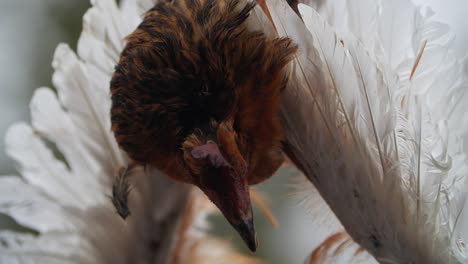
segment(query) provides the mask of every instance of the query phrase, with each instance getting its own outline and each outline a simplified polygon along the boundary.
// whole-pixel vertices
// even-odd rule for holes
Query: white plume
[[[320,4],[318,11],[302,4],[299,8],[303,21],[282,1],[270,0],[269,7],[278,35],[292,37],[301,47],[291,70],[291,80],[283,95],[282,114],[286,128],[286,136],[298,164],[318,190],[355,242],[359,243],[381,263],[447,263],[468,262],[463,253],[464,240],[468,239],[465,225],[460,220],[465,204],[467,190],[466,179],[467,170],[466,149],[462,144],[467,134],[466,108],[461,102],[466,99],[467,82],[466,59],[456,59],[450,49],[451,41],[447,26],[431,21],[429,9],[414,7],[411,2],[402,0],[396,1],[327,1]]]
[[[40,88],[35,91],[31,104],[32,125],[20,122],[10,128],[6,137],[7,153],[16,162],[21,177],[10,176],[0,177],[0,213],[7,214],[19,224],[33,230],[36,234],[6,231],[0,232],[0,264],[27,263],[110,263],[114,264],[139,263],[215,263],[213,259],[217,257],[226,259],[225,263],[260,263],[250,258],[243,257],[236,253],[228,243],[219,241],[207,235],[207,227],[203,223],[208,213],[212,212],[211,205],[204,196],[190,187],[173,181],[155,169],[138,167],[131,170],[132,189],[129,199],[131,214],[125,222],[116,213],[110,200],[113,177],[130,162],[119,149],[110,128],[110,95],[109,84],[113,70],[124,44],[124,39],[140,22],[145,10],[153,3],[149,0],[131,0],[123,1],[120,8],[113,0],[93,0],[91,9],[83,17],[83,31],[79,39],[77,55],[64,43],[57,47],[53,62],[54,71],[53,83],[58,93],[49,88]]]

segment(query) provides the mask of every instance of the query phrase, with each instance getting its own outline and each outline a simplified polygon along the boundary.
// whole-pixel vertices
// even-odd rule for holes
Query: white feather
[[[466,128],[466,124],[458,124],[454,127],[449,127],[451,106],[458,101],[453,95],[465,94],[466,73],[450,74],[445,71],[463,63],[447,56],[450,39],[444,27],[428,20],[430,15],[420,14],[420,10],[403,1],[381,5],[376,1],[329,1],[320,6],[325,18],[336,25],[338,34],[311,8],[301,5],[300,10],[308,31],[287,5],[279,1],[270,1],[269,7],[279,35],[292,37],[300,46],[300,53],[294,63],[289,87],[283,94],[283,116],[287,132],[287,139],[292,146],[296,156],[311,180],[352,237],[382,263],[455,263],[454,253],[450,246],[456,219],[462,208],[466,191],[466,165],[465,154],[460,152],[459,128]],[[400,11],[415,19],[403,27],[397,26],[407,21],[395,14]],[[423,54],[425,62],[411,74],[419,53]],[[419,52],[424,39],[428,43],[424,52]],[[456,169],[451,162],[456,156],[458,161]],[[402,71],[404,63],[411,66]]]
[[[113,67],[123,46],[123,39],[136,24],[135,17],[136,9],[128,7],[120,11],[114,1],[107,0],[92,1],[94,5],[84,18],[85,23],[78,47],[80,56],[72,52],[68,46],[61,44],[55,53],[53,65],[55,70],[53,82],[57,89],[58,97],[49,88],[41,88],[36,91],[31,102],[32,127],[24,123],[15,124],[8,132],[6,137],[7,153],[17,162],[19,171],[25,181],[12,177],[1,177],[0,212],[8,214],[20,224],[38,231],[38,236],[7,233],[0,234],[1,263],[127,263],[131,262],[148,263],[153,260],[157,263],[165,263],[170,253],[175,233],[189,193],[189,188],[173,182],[159,172],[139,169],[134,171],[133,188],[129,202],[133,213],[126,224],[115,214],[110,202],[112,180],[119,168],[127,162],[118,148],[110,129],[109,111],[110,107],[109,84]],[[63,156],[66,163],[57,158],[47,142],[53,142]]]
[[[89,152],[89,155],[102,162],[107,172],[115,173],[115,169],[124,164],[117,145],[110,131],[110,123],[109,114],[110,104],[108,86],[110,79],[109,75],[106,76],[90,69],[65,45],[60,45],[56,51],[53,64],[55,71],[53,78],[54,86],[57,88],[59,100],[62,105],[66,105],[70,118],[74,124],[77,131],[76,135]],[[103,147],[96,142],[104,142]]]
[[[12,158],[18,162],[18,169],[21,174],[29,183],[48,195],[52,199],[62,201],[63,204],[73,206],[81,206],[86,198],[82,196],[86,193],[86,189],[80,189],[79,180],[72,176],[63,162],[56,159],[51,151],[38,136],[33,131],[29,126],[23,123],[19,123],[8,130],[6,137],[7,154]]]
[[[13,233],[8,231],[2,231],[0,234],[0,242],[2,245],[0,248],[0,263],[5,264],[18,264],[22,263],[31,264],[51,264],[55,263],[59,264],[74,263],[96,263],[94,259],[83,254],[83,249],[80,243],[80,238],[67,232],[49,232],[43,234],[38,238],[33,235]]]
[[[105,174],[104,168],[100,162],[88,154],[88,151],[76,135],[77,129],[72,121],[70,116],[60,105],[53,91],[47,88],[40,88],[35,91],[30,105],[32,120],[35,134],[41,135],[54,142],[57,147],[67,160],[72,173],[79,176],[77,184],[83,188],[80,191],[86,190],[92,194],[85,197],[88,203],[92,204],[98,201],[102,201],[104,197],[100,190],[101,190],[110,184],[110,177],[107,179],[103,176],[104,181],[97,181],[94,175]]]
[[[0,190],[2,195],[0,197],[0,212],[8,215],[17,221],[21,225],[27,226],[41,232],[47,232],[53,230],[70,230],[74,227],[69,221],[69,219],[63,218],[61,212],[61,206],[55,203],[54,200],[46,196],[35,188],[28,184],[18,177],[8,176],[2,176],[0,179]]]

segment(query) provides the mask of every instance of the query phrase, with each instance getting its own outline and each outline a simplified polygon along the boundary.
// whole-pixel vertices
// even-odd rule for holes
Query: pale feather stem
[[[349,118],[348,114],[344,106],[341,95],[338,90],[334,78],[330,78],[332,83],[332,86],[334,90],[337,95],[340,107],[342,108],[348,128],[351,133],[355,146],[359,146],[356,135],[355,135],[354,131],[351,126],[351,122]],[[328,61],[324,57],[324,61],[326,65],[327,70],[329,74],[329,76],[332,76],[332,72],[329,65]],[[322,46],[318,40],[317,44],[320,49],[323,55],[325,53]],[[315,34],[314,34],[316,39],[321,39]],[[336,39],[336,34],[335,37]]]
[[[372,125],[372,129],[375,137],[377,149],[378,149],[379,156],[381,163],[383,175],[384,177],[386,174],[386,167],[384,161],[383,153],[381,148],[380,143],[381,142],[375,125],[375,122],[369,99],[368,93],[365,82],[364,83],[361,67],[358,60],[354,59],[352,55],[351,57],[356,63],[357,68],[359,72],[360,80],[363,89],[365,94],[366,100],[367,105]]]
[[[110,60],[111,59],[116,65],[119,62],[120,56],[121,51],[117,51],[105,50],[105,54],[107,54]],[[109,74],[110,77],[113,73],[113,68],[111,68]]]
[[[122,49],[120,49],[113,44],[115,43],[111,43],[113,42],[108,38],[110,37],[106,37],[106,41],[109,45],[110,48],[113,49],[114,53],[119,54],[120,54],[120,53]]]
[[[330,78],[332,82],[332,86],[334,90],[337,95],[339,103],[339,105],[343,111],[343,113],[345,117],[346,122],[356,147],[360,147],[361,146],[358,142],[355,132],[351,125],[351,121],[349,118],[347,111],[346,111],[343,103],[342,98],[338,89],[335,81],[334,78]],[[396,134],[394,131],[393,136],[395,145],[397,153],[396,152],[396,157],[399,162],[398,146],[397,143]],[[324,61],[326,65],[329,76],[332,76],[332,72],[329,65],[328,61],[324,58]],[[320,49],[320,50],[324,55],[324,50],[319,40],[317,44]],[[386,86],[389,97],[390,97],[390,92],[388,88],[388,86]],[[320,39],[314,31],[313,33],[314,33],[316,39]],[[348,53],[345,53],[345,56],[348,56]],[[336,34],[335,37],[336,39]]]
[[[336,143],[336,138],[332,132],[332,130],[330,127],[329,123],[328,123],[324,113],[317,99],[317,97],[312,88],[310,88],[311,86],[307,78],[304,70],[299,60],[296,55],[295,63],[300,67],[300,71],[304,77],[305,81],[306,81],[306,85],[308,89],[306,89],[309,93],[311,96],[313,100],[313,103],[316,105],[321,117],[325,124],[329,134],[333,137],[333,138]]]
[[[393,129],[393,138],[395,149],[396,160],[398,163],[399,165],[400,161],[399,149],[397,139],[396,125]],[[401,166],[398,165],[397,168],[399,172],[400,176],[402,174],[401,170]]]
[[[427,40],[424,40],[423,44],[419,52],[412,69],[409,79],[411,81],[414,76],[415,73],[418,67],[427,44]]]
[[[113,54],[120,54],[118,50],[117,53],[115,51],[105,50],[104,52],[112,62],[115,66],[118,63],[119,59],[119,57],[117,56],[113,56]],[[109,76],[112,76],[113,72],[113,67],[109,68],[111,69],[106,69],[102,66],[99,64],[93,64],[95,67],[99,69],[104,73]]]
[[[108,134],[99,119],[98,116],[97,112],[88,94],[81,86],[82,85],[77,84],[86,101],[89,106],[88,108],[91,111],[93,119],[94,119],[98,129],[103,136],[104,138],[104,143],[105,145],[109,150],[111,156],[111,160],[114,168],[118,168],[121,167],[121,162],[119,158],[117,152],[119,151],[114,149],[111,142],[114,141],[109,138]]]
[[[49,165],[51,163],[44,161],[42,161],[42,157],[43,157],[42,153],[37,153],[35,150],[35,148],[31,148],[31,149],[41,162],[40,162],[41,164],[46,166],[46,170],[49,171],[53,171],[55,170],[51,169]],[[71,187],[67,184],[63,184],[62,187],[68,191],[75,199],[80,200],[82,200],[81,199],[79,194],[75,192],[73,188],[68,188]],[[62,175],[55,174],[54,178],[57,179],[64,179],[60,176]],[[44,194],[51,198],[52,201],[54,199],[44,192]],[[61,181],[62,183],[62,180]]]
[[[421,210],[421,166],[422,160],[421,156],[422,152],[421,147],[422,149],[422,127],[423,125],[421,113],[421,108],[417,108],[418,114],[417,118],[419,121],[419,127],[417,143],[418,151],[417,155],[416,188],[416,216],[419,221]],[[407,120],[411,120],[410,113],[411,115],[410,106],[412,99],[412,79],[417,69],[423,54],[427,41],[425,41],[422,46],[413,66],[409,79],[410,83],[408,89],[408,93],[406,99],[405,116]],[[417,98],[415,98],[416,104],[417,106]]]
[[[421,200],[421,165],[422,159],[421,161],[421,156],[422,150],[421,152],[422,144],[422,133],[423,129],[422,128],[423,124],[421,114],[421,110],[422,109],[418,108],[418,114],[419,114],[418,118],[420,122],[419,129],[418,151],[418,155],[417,174],[417,185],[416,183],[417,191],[417,218],[419,222],[419,219],[421,210],[420,206]]]
[[[331,135],[335,142],[336,142],[336,137],[332,131],[332,130],[330,127],[329,122],[327,122],[327,118],[325,118],[325,115],[323,110],[317,99],[316,93],[315,93],[311,87],[312,87],[307,78],[304,70],[299,60],[297,60],[297,64],[299,65],[301,73],[302,73],[306,82],[308,89],[307,89],[312,96],[313,99],[315,104],[316,104],[317,108],[319,111],[320,115],[324,122],[330,135]]]
[[[439,212],[440,206],[440,198],[442,183],[439,183],[435,205],[435,207],[433,213],[433,218],[435,219],[437,216],[437,212]],[[432,243],[432,251],[433,251],[437,250],[433,247],[435,247],[435,243]]]
[[[115,23],[115,18],[112,14],[111,16],[111,23],[113,27],[114,32],[117,32],[119,36],[125,36],[125,35],[122,31],[122,27],[121,27]],[[116,54],[120,54],[120,52],[122,49],[121,47],[117,47],[110,39],[108,35],[106,35],[107,40],[107,44],[116,51]],[[117,7],[117,3],[115,3],[112,6],[111,10],[108,10],[110,14],[117,13],[121,12],[120,11],[118,5]],[[123,40],[124,39],[120,40],[123,41]]]
[[[408,89],[406,96],[406,97],[403,98],[404,101],[400,104],[402,104],[402,108],[405,115],[405,118],[408,120],[410,120],[410,112],[409,110],[410,106],[412,86],[412,82],[410,82],[410,83],[407,89]]]
[[[327,118],[325,118],[325,115],[319,103],[318,102],[316,95],[312,90],[313,90],[311,84],[310,84],[301,62],[300,61],[297,55],[295,55],[295,60],[297,64],[300,68],[300,70],[303,76],[309,91],[313,98],[318,110],[319,110],[320,115],[324,122],[330,135],[332,135],[333,138],[336,143],[336,138],[333,133],[331,128],[327,121]],[[279,23],[281,26],[284,33],[285,31],[286,36],[288,36],[287,31],[284,25],[280,19]],[[272,12],[276,12],[272,8]],[[278,17],[279,17],[277,13],[276,15]]]
[[[409,78],[410,84],[410,85],[408,88],[408,92],[406,102],[406,111],[405,115],[408,120],[409,120],[409,110],[411,101],[412,83],[412,79],[414,76],[418,67],[424,52],[427,44],[427,40],[425,40],[417,56],[413,65],[411,73]]]
[[[265,23],[265,20],[261,18],[261,16],[259,14],[257,9],[254,9],[254,11],[252,13],[255,15],[256,21],[260,27],[265,29],[266,32],[267,30],[268,29],[272,29],[269,27],[272,27],[272,22],[270,23]],[[266,16],[264,13],[262,14]],[[261,12],[263,12],[262,10]],[[268,19],[267,21],[269,21]]]
[[[400,162],[399,148],[398,145],[397,134],[396,130],[397,130],[396,126],[394,126],[393,131],[393,138],[395,149],[396,160],[399,164]],[[388,84],[387,86],[385,86],[389,100],[389,102],[392,102],[392,104],[394,103],[391,92],[390,91]],[[399,171],[400,176],[401,174],[401,166],[397,166]],[[389,83],[387,79],[386,78],[386,83]],[[383,76],[386,77],[386,75]]]

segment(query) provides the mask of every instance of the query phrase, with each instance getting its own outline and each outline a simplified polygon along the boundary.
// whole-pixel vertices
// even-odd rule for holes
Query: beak
[[[207,144],[196,148],[192,152],[193,157],[198,158],[203,158],[209,161],[210,166],[205,167],[197,185],[221,211],[230,224],[234,227],[251,251],[256,251],[258,245],[255,230],[248,183],[245,175],[240,173],[229,164],[220,153],[216,144]]]
[[[252,252],[255,252],[257,248],[258,244],[258,242],[256,236],[255,226],[254,225],[253,218],[250,218],[241,223],[234,226],[236,230],[240,235],[248,247]]]
[[[227,221],[231,224],[241,237],[244,241],[247,246],[252,252],[256,251],[258,245],[252,211],[250,199],[247,191],[247,196],[242,198],[242,203],[240,200],[227,198],[228,199],[219,199],[220,195],[216,193],[212,193],[208,196],[220,210],[223,214]],[[232,194],[228,194],[231,198],[238,194]]]
[[[199,185],[200,188],[220,210],[226,219],[234,228],[239,234],[251,251],[255,252],[258,246],[255,229],[248,185],[247,181],[235,174],[223,172],[225,173],[211,175],[207,175],[204,178],[204,182]]]

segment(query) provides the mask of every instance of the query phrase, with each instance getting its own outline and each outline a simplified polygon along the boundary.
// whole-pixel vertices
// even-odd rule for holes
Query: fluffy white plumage
[[[40,88],[36,90],[30,105],[32,124],[18,123],[10,128],[6,136],[7,154],[18,163],[18,170],[22,177],[10,176],[0,177],[0,212],[11,216],[16,222],[37,232],[37,234],[6,231],[0,231],[0,263],[81,263],[188,263],[187,258],[194,263],[214,263],[213,256],[225,258],[225,263],[260,263],[255,260],[238,255],[228,243],[218,241],[208,236],[203,222],[208,213],[213,211],[205,196],[187,186],[175,182],[152,168],[136,168],[132,170],[132,190],[129,199],[132,214],[125,222],[116,214],[110,200],[112,180],[120,168],[127,166],[128,160],[119,149],[111,131],[109,113],[110,105],[109,84],[112,72],[123,46],[125,37],[138,25],[144,12],[152,4],[150,0],[124,0],[119,8],[114,0],[95,0],[92,7],[84,16],[83,31],[79,39],[77,55],[65,44],[58,45],[53,62],[54,71],[53,80],[57,93],[49,88]],[[62,154],[65,162],[57,154]],[[56,147],[59,152],[52,151]]]
[[[466,98],[467,83],[466,58],[454,58],[447,26],[431,21],[431,10],[424,8],[416,8],[410,1],[326,1],[315,7],[318,11],[304,5],[299,7],[304,23],[296,17],[289,7],[280,1],[271,0],[269,7],[279,35],[292,37],[300,46],[301,51],[293,64],[290,84],[283,97],[283,116],[287,129],[287,138],[308,177],[326,201],[353,239],[367,250],[381,263],[467,263],[463,241],[467,240],[466,224],[460,220],[465,204],[467,189],[467,170],[466,149],[463,144],[467,134],[466,106],[462,103]]]

